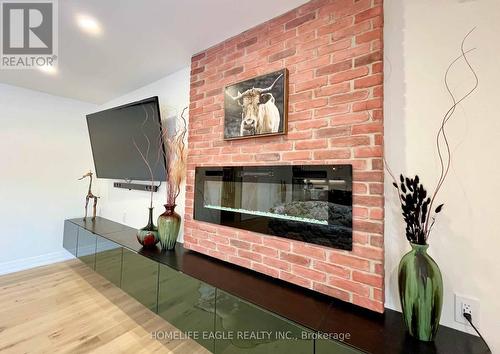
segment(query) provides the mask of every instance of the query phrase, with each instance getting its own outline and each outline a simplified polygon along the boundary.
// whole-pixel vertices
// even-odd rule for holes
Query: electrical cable
[[[465,313],[464,311],[463,315],[479,336],[481,339],[485,344],[489,352],[491,353],[491,350],[488,345],[486,341],[483,337],[479,331],[472,322],[472,317],[470,313]]]

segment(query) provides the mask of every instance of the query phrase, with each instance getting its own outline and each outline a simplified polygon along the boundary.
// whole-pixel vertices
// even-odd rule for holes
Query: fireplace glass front
[[[348,250],[352,250],[352,165],[309,165],[307,166],[267,166],[197,167],[195,177],[195,194],[194,219],[237,228]]]

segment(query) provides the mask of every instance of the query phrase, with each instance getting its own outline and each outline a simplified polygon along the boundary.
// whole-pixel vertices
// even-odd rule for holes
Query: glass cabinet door
[[[325,339],[317,339],[315,346],[315,354],[362,354],[363,352],[356,350],[351,347],[336,341]]]
[[[312,354],[314,350],[314,342],[311,335],[306,339],[302,339],[305,333],[310,333],[308,330],[285,319],[222,291],[217,289],[216,308],[216,333],[219,333],[225,337],[215,340],[215,354],[237,354],[241,353],[250,354]]]
[[[64,223],[63,247],[76,257],[77,255],[78,230],[79,228],[77,225],[67,220]]]
[[[78,238],[77,257],[83,262],[89,266],[90,268],[95,269],[95,261],[96,239],[96,235],[80,227],[78,233]]]
[[[107,279],[112,283],[119,287],[121,282],[122,253],[122,247],[119,245],[102,237],[97,236],[95,271]]]
[[[122,276],[121,277],[121,288],[130,295],[154,312],[157,312],[157,298],[158,274],[159,264],[141,255],[135,253],[123,248]]]
[[[197,337],[196,341],[212,352],[214,351],[214,340],[211,334],[214,328],[215,312],[215,288],[196,279],[161,264],[160,267],[158,305],[158,314],[181,331],[188,332],[195,332]]]

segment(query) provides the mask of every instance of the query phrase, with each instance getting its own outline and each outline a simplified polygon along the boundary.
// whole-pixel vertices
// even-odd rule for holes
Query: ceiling
[[[253,0],[249,1],[221,0],[59,0],[59,47],[58,72],[50,75],[37,70],[0,70],[0,82],[94,103],[103,103],[161,78],[181,68],[188,66],[192,55],[254,26],[288,11],[308,1],[306,0]],[[94,36],[84,32],[78,27],[76,17],[83,14],[95,18],[102,28],[101,34]]]

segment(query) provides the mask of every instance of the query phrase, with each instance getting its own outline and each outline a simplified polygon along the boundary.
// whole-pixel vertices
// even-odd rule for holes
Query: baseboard
[[[32,257],[20,259],[8,262],[0,263],[0,275],[8,274],[36,267],[50,264],[65,261],[75,257],[70,253],[64,249],[60,251]]]

